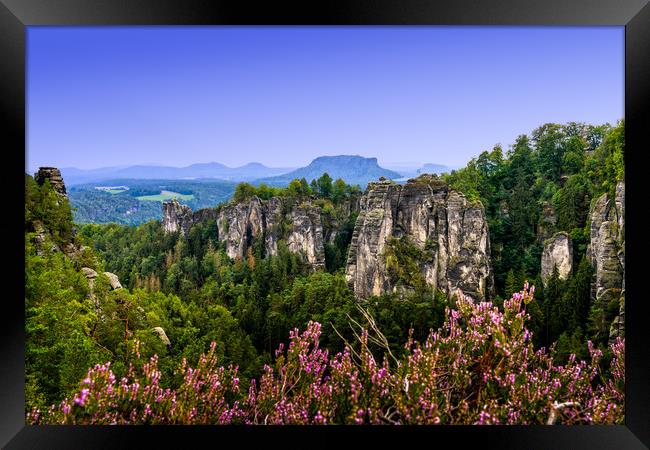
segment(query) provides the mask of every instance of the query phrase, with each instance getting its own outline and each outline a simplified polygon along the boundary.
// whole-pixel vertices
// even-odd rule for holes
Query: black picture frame
[[[2,213],[0,220],[0,240],[6,265],[0,276],[10,288],[2,297],[0,337],[0,443],[6,448],[116,448],[136,446],[135,439],[145,439],[148,447],[159,447],[204,437],[213,445],[225,443],[224,439],[236,437],[240,443],[257,438],[264,445],[280,433],[292,433],[304,441],[280,439],[286,446],[338,446],[350,437],[397,445],[415,445],[416,438],[427,446],[471,444],[505,449],[588,448],[637,449],[650,447],[650,335],[647,331],[647,300],[642,296],[644,260],[649,253],[643,231],[644,176],[643,152],[649,152],[647,128],[650,124],[650,7],[647,0],[504,0],[500,1],[462,0],[439,2],[421,0],[328,2],[291,4],[271,2],[252,3],[248,1],[161,0],[104,1],[100,0],[0,0],[0,108],[5,129],[3,134]],[[346,24],[353,25],[510,25],[577,26],[614,25],[625,26],[625,63],[626,201],[633,206],[626,208],[626,246],[626,420],[624,426],[512,426],[376,427],[371,430],[367,427],[305,427],[122,427],[25,426],[24,410],[24,302],[24,288],[21,281],[24,263],[23,230],[24,168],[25,134],[25,72],[26,27],[38,25],[291,25],[295,24],[312,25]]]

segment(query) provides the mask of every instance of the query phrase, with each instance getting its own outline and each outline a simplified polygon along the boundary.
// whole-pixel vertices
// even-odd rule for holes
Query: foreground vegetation
[[[612,347],[609,377],[603,377],[600,368],[602,352],[590,345],[590,361],[570,359],[566,365],[557,365],[544,350],[535,351],[531,343],[525,308],[534,298],[527,287],[505,302],[503,312],[489,303],[476,304],[460,295],[454,309],[447,309],[444,325],[420,344],[410,339],[405,344],[405,354],[398,360],[389,352],[378,361],[368,347],[369,341],[386,342],[380,332],[373,336],[363,329],[356,345],[346,343],[343,351],[332,356],[320,346],[321,325],[310,321],[304,331],[293,330],[286,351],[282,345],[276,350],[274,366],[265,365],[261,379],[252,382],[247,392],[240,387],[237,366],[219,367],[215,341],[193,369],[184,359],[176,371],[179,382],[169,388],[163,388],[157,355],[145,361],[139,353],[137,342],[132,351],[133,361],[126,376],[118,380],[107,363],[90,369],[73,397],[46,411],[32,410],[27,417],[31,423],[100,424],[536,424],[624,423],[624,341],[618,340]]]

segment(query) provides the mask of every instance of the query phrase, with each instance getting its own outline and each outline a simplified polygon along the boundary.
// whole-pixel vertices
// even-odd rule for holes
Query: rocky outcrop
[[[246,258],[248,249],[252,247],[255,239],[261,239],[265,255],[273,256],[277,254],[278,240],[284,239],[290,251],[304,254],[307,262],[314,268],[321,268],[325,267],[323,231],[320,214],[320,209],[309,201],[297,204],[295,199],[275,197],[263,201],[256,196],[247,201],[227,204],[217,209],[203,209],[193,212],[188,206],[179,204],[177,200],[163,203],[163,228],[166,233],[178,232],[185,236],[194,224],[211,219],[216,220],[218,240],[224,243],[227,255],[234,259]]]
[[[549,239],[544,242],[544,247],[541,259],[541,277],[544,283],[552,276],[555,267],[557,267],[559,278],[564,280],[568,278],[572,271],[573,259],[573,248],[570,236],[565,232],[558,232]]]
[[[98,275],[96,271],[90,268],[86,267],[82,267],[81,271],[86,278],[90,280],[91,279],[95,279],[97,276]]]
[[[189,206],[180,204],[177,199],[172,199],[171,201],[163,202],[163,212],[162,225],[165,233],[169,233],[180,232],[181,235],[186,236],[192,226],[197,223],[211,219],[217,220],[217,211],[213,208],[204,208],[193,212]]]
[[[123,287],[122,286],[119,280],[118,276],[110,272],[104,272],[104,276],[105,275],[108,277],[110,286],[114,290],[120,289]]]
[[[391,238],[404,239],[419,249],[423,259],[419,261],[420,273],[427,285],[453,295],[458,289],[477,300],[486,298],[492,288],[492,274],[489,261],[490,247],[487,223],[482,205],[468,201],[464,195],[449,188],[435,177],[426,175],[402,185],[386,180],[370,183],[360,201],[360,209],[349,250],[346,271],[346,277],[357,295],[362,298],[398,290],[398,286],[387,270],[385,258],[387,245]]]
[[[151,330],[158,335],[162,343],[166,346],[168,350],[171,350],[171,343],[163,328],[161,327],[155,327]]]
[[[617,183],[614,198],[606,193],[597,199],[591,210],[591,234],[587,254],[595,270],[595,274],[592,286],[592,300],[598,304],[605,305],[615,300],[620,301],[619,314],[615,319],[609,337],[624,336],[625,256],[625,236],[624,232],[625,220],[625,186],[623,181]]]
[[[624,242],[623,238],[624,216],[623,206],[624,202],[624,185],[619,182],[616,198],[612,199],[608,194],[604,194],[596,200],[591,213],[591,231],[590,242],[587,253],[595,270],[595,278],[593,288],[593,296],[594,300],[618,298],[623,289],[624,257]]]
[[[64,182],[60,171],[58,168],[50,167],[40,167],[38,171],[33,177],[37,184],[42,185],[48,179],[56,192],[63,196],[67,197],[67,194]]]
[[[163,202],[163,212],[162,225],[165,233],[173,233],[179,231],[182,235],[186,235],[193,222],[193,217],[192,210],[186,205],[182,205],[175,199],[168,202]]]
[[[277,252],[277,247],[279,239],[284,239],[290,251],[303,254],[310,265],[314,268],[322,268],[325,264],[323,240],[323,230],[319,208],[309,202],[293,205],[293,199],[274,197],[265,201],[261,200],[256,196],[248,201],[226,205],[218,213],[217,224],[219,240],[224,242],[227,255],[234,259],[246,257],[248,249],[252,246],[255,239],[262,240],[265,255],[274,256]]]
[[[289,216],[291,225],[286,240],[289,250],[296,253],[303,253],[306,257],[308,262],[315,268],[325,268],[323,235],[323,231],[319,209],[310,205],[302,205],[291,209]]]
[[[90,268],[86,267],[81,268],[82,273],[88,281],[89,291],[89,297],[93,302],[96,308],[99,308],[99,304],[94,292],[94,288],[95,280],[98,275],[96,271]]]

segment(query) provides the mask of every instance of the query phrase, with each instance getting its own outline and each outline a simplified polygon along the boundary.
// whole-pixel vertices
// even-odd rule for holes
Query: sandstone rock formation
[[[171,233],[179,231],[182,235],[186,235],[186,234],[193,223],[193,217],[192,210],[186,205],[182,205],[175,199],[163,203],[163,214],[162,225],[165,233]]]
[[[557,267],[560,279],[567,279],[572,272],[573,258],[573,248],[570,236],[565,232],[558,232],[549,239],[544,242],[544,247],[541,259],[541,277],[544,283],[552,276],[555,267]]]
[[[180,204],[176,198],[168,202],[163,202],[163,217],[162,222],[164,233],[180,232],[184,237],[188,233],[191,227],[196,223],[212,219],[217,219],[217,212],[215,208],[204,208],[193,212],[189,206]]]
[[[171,349],[171,343],[163,328],[161,327],[156,327],[152,329],[159,337],[162,342],[168,349],[168,350]]]
[[[421,176],[402,185],[386,180],[369,184],[360,202],[360,209],[349,250],[346,277],[357,295],[363,298],[397,290],[397,283],[389,276],[384,255],[390,238],[406,239],[421,251],[423,258],[418,265],[426,284],[452,295],[459,289],[476,300],[485,299],[492,289],[492,273],[490,267],[490,244],[486,219],[483,207],[468,201],[464,195],[449,188],[435,177]]]
[[[591,234],[587,254],[595,270],[595,275],[592,287],[592,300],[598,304],[605,305],[612,301],[616,300],[620,301],[619,315],[611,326],[610,338],[619,335],[624,336],[624,296],[625,283],[624,279],[625,271],[625,237],[624,233],[625,217],[625,186],[623,181],[617,183],[614,199],[606,193],[597,199],[591,211]]]
[[[315,268],[325,268],[325,262],[323,236],[323,230],[319,209],[310,205],[303,205],[291,209],[289,214],[291,226],[288,234],[286,240],[289,250],[293,252],[305,254],[308,262]]]
[[[94,292],[94,286],[95,280],[98,275],[96,271],[90,268],[86,267],[82,267],[81,270],[84,276],[87,278],[89,287],[89,296],[93,302],[96,308],[99,308],[99,304]]]
[[[52,167],[40,167],[38,171],[34,176],[34,180],[35,180],[37,184],[42,185],[48,178],[50,182],[55,191],[61,195],[67,197],[65,185],[59,169]]]
[[[308,201],[298,205],[294,199],[274,197],[268,200],[261,200],[256,196],[245,202],[225,204],[218,209],[202,209],[194,212],[188,207],[180,204],[175,200],[163,204],[163,228],[166,233],[180,231],[182,235],[186,235],[194,224],[210,219],[216,220],[218,240],[224,242],[226,253],[233,259],[246,258],[248,250],[253,244],[255,238],[263,241],[264,255],[276,256],[278,240],[284,239],[290,251],[304,254],[307,262],[314,268],[321,268],[325,266],[323,230],[319,208]]]
[[[290,251],[304,254],[308,263],[314,268],[322,268],[325,264],[323,240],[323,229],[321,221],[319,208],[309,203],[295,205],[289,204],[294,200],[275,197],[265,201],[261,200],[256,196],[246,202],[225,205],[218,213],[217,224],[219,240],[225,243],[225,248],[228,256],[234,259],[239,258],[245,258],[248,248],[252,246],[255,238],[262,240],[265,254],[271,256],[277,254],[277,241],[284,238]]]
[[[77,234],[77,229],[73,226],[70,231],[70,235],[65,237],[59,236],[55,240],[51,230],[40,220],[33,220],[30,224],[26,224],[26,231],[36,233],[32,241],[35,243],[37,255],[42,255],[49,251],[56,252],[61,251],[71,259],[75,260],[82,256],[86,248],[75,243],[75,238]],[[40,167],[38,171],[34,175],[34,180],[40,187],[48,180],[56,193],[63,197],[55,201],[56,203],[68,201],[65,185],[59,169],[52,167]]]
[[[110,272],[104,272],[104,274],[108,277],[110,285],[113,290],[121,289],[123,287],[122,286],[119,280],[118,276]]]
[[[97,272],[94,270],[90,268],[86,267],[82,267],[81,271],[87,279],[95,279],[97,276]]]

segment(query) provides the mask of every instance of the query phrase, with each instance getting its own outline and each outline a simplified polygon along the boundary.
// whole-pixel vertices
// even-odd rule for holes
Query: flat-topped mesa
[[[49,180],[54,190],[62,196],[67,197],[67,194],[64,182],[61,173],[59,169],[54,167],[40,167],[38,171],[34,176],[34,179],[38,185],[44,185],[45,180]]]
[[[493,277],[490,266],[490,244],[487,223],[482,205],[468,201],[464,195],[451,189],[436,176],[424,175],[401,185],[386,179],[370,183],[360,201],[360,209],[350,245],[346,270],[346,276],[356,295],[362,298],[412,288],[407,283],[416,279],[435,289],[440,289],[451,297],[459,290],[476,300],[482,300],[492,293]],[[420,269],[419,273],[410,274],[403,280],[404,268],[396,267],[403,256],[395,253],[394,246],[397,241],[413,249],[412,253],[417,255],[416,267]]]
[[[255,238],[263,241],[264,255],[273,256],[277,254],[278,241],[283,238],[290,251],[303,254],[310,265],[315,269],[325,267],[325,256],[323,238],[323,228],[320,215],[320,209],[309,202],[293,204],[294,200],[278,197],[274,197],[267,200],[262,200],[255,196],[248,201],[228,204],[221,208],[218,215],[217,224],[219,240],[225,243],[225,248],[228,256],[234,259],[246,257],[248,250],[254,243]]]

